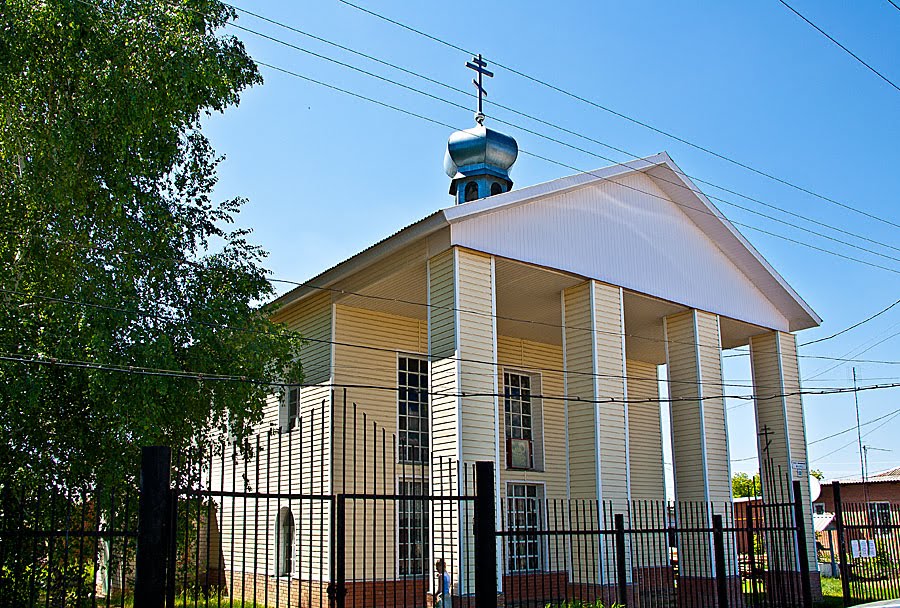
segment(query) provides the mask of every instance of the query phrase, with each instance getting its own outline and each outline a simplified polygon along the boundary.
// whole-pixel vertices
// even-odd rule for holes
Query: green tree
[[[244,200],[213,201],[218,158],[201,129],[202,118],[237,104],[241,90],[262,82],[256,66],[237,39],[217,33],[236,13],[217,0],[6,0],[0,8],[0,358],[0,479],[22,470],[71,481],[121,478],[135,473],[140,445],[165,444],[177,449],[226,429],[240,440],[260,417],[265,398],[274,389],[264,383],[206,380],[62,366],[64,362],[196,372],[204,375],[299,380],[299,337],[262,314],[260,303],[271,299],[273,291],[262,265],[265,253],[247,240],[249,231],[232,226]],[[24,363],[18,359],[40,359],[46,364]]]
[[[821,470],[817,469],[811,469],[810,471],[810,475],[814,477],[818,480],[821,481],[825,478],[824,474]]]
[[[733,496],[737,498],[758,496],[761,490],[760,476],[758,472],[751,477],[746,473],[741,472],[733,475],[732,480],[732,486]]]

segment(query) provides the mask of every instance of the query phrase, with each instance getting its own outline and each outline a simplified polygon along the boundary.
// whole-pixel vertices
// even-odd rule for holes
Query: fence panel
[[[0,606],[59,608],[74,606],[124,607],[129,600],[134,582],[134,561],[137,531],[137,489],[125,486],[114,489],[64,489],[53,486],[24,487],[4,481],[0,487]]]
[[[900,598],[900,506],[885,502],[842,502],[841,507],[843,522],[844,562],[840,572],[846,580],[850,603]]]

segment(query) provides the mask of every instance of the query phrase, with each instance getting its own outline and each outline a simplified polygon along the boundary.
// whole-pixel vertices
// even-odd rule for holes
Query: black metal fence
[[[834,481],[833,486],[835,534],[828,536],[836,539],[840,577],[845,605],[870,601],[900,598],[900,505],[885,501],[843,502],[841,498],[841,484]]]
[[[127,488],[86,491],[64,490],[54,487],[25,488],[5,482],[0,489],[0,606],[59,608],[74,606],[123,607],[133,587],[138,515],[137,493]]]
[[[173,456],[167,448],[145,448],[139,497],[135,492],[44,495],[3,487],[0,525],[0,606],[88,607],[104,606],[171,607],[245,607],[444,606],[569,606],[575,603],[649,607],[810,606],[810,587],[801,514],[799,487],[769,495],[770,500],[743,504],[651,501],[609,502],[543,496],[537,484],[498,484],[493,463],[462,464],[424,450],[401,449],[396,435],[354,405],[314,407],[237,445],[228,439]],[[846,515],[845,532],[861,529]]]

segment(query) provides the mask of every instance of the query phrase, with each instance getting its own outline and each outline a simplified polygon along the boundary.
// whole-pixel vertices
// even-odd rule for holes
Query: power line
[[[194,380],[200,382],[213,381],[245,383],[283,388],[307,387],[330,388],[347,388],[396,392],[404,389],[396,386],[342,383],[322,383],[308,384],[225,374],[206,374],[197,372],[156,368],[135,365],[109,364],[87,361],[13,353],[0,353],[0,361],[32,365],[67,367],[115,373],[155,376]],[[729,398],[761,401],[801,395],[824,395],[900,388],[900,383],[826,389],[804,390],[774,394],[761,397],[750,395],[704,395],[696,397],[640,398],[616,398],[588,399],[572,396],[544,394],[531,396],[536,399],[597,404],[620,403],[664,403],[691,402]],[[419,391],[426,395],[461,398],[486,397],[505,397],[506,393],[483,391],[444,392],[443,391]]]
[[[309,281],[304,282],[270,277],[269,281],[291,285],[296,287],[329,292],[341,296],[353,296],[387,302],[475,315],[505,321],[558,329],[569,329],[619,337],[623,336],[651,342],[662,343],[682,344],[721,351],[718,346],[638,335],[630,332],[619,332],[575,326],[570,326],[529,319],[524,319],[452,306],[426,303],[394,297],[364,293],[340,288],[317,285]],[[105,250],[101,246],[87,244],[51,236],[5,230],[0,230],[2,232],[30,238],[51,239],[58,242],[86,249]],[[888,364],[896,364],[900,365],[900,361],[870,360],[839,358],[822,355],[808,355],[798,354],[798,358],[805,358],[847,362],[854,362]],[[197,266],[196,262],[180,258],[168,258],[153,256],[143,256],[149,258],[179,264]],[[37,297],[49,297],[41,294],[36,295],[27,293],[0,289],[0,291],[22,296]],[[130,251],[112,250],[113,253],[128,255],[141,255]],[[723,354],[724,357],[739,356],[746,356],[750,353]],[[761,354],[776,354],[776,351],[757,351]],[[241,328],[222,327],[234,331],[241,331]],[[61,300],[65,302],[76,302],[72,300]],[[85,305],[94,306],[88,303],[81,303]]]
[[[415,77],[468,97],[476,97],[472,93],[388,61],[305,31],[293,26],[254,12],[234,6],[235,9],[266,22],[401,72]],[[677,170],[676,172],[684,177],[710,186],[780,212],[852,237],[900,252],[900,248],[777,206],[710,181]],[[489,104],[523,117],[540,123],[568,134],[640,160],[640,156],[636,154],[576,131],[497,102],[486,100]],[[835,241],[877,255],[898,261],[898,258],[884,255],[807,229],[772,217],[725,199],[711,197],[724,203],[761,216]],[[328,61],[356,70],[355,66],[350,65],[245,27],[229,23],[234,27]],[[536,135],[614,163],[618,162],[535,132],[523,129]],[[694,190],[681,183],[664,180],[678,187]],[[495,118],[499,122],[517,128],[523,127]],[[362,72],[368,75],[378,77],[366,71]],[[463,107],[456,104],[451,104],[457,107]]]
[[[900,274],[900,270],[837,252],[786,236],[746,223],[727,219],[723,215],[675,201],[664,196],[633,186],[629,185],[608,177],[520,148],[520,153],[569,169],[582,174],[589,175],[616,185],[668,203],[714,217],[720,220],[818,251],[837,257],[862,264],[896,274]],[[299,79],[307,81],[413,117],[453,130],[458,128],[441,121],[352,91],[287,69],[254,59],[257,64]],[[425,92],[420,93],[424,95],[442,101],[447,101]],[[398,86],[414,91],[419,90],[400,83]],[[376,78],[390,82],[390,80],[376,74]],[[629,166],[626,162],[617,164]]]
[[[240,25],[229,22],[230,26],[315,57],[459,109],[468,110],[466,106],[356,66]],[[700,196],[712,199],[764,218],[867,253],[887,259],[900,262],[900,258],[873,250],[787,221],[720,197],[704,193],[684,183],[669,180],[663,177],[655,178]],[[636,170],[628,161],[621,162],[609,157],[509,121],[494,117],[495,121],[530,134],[588,155]],[[844,233],[893,249],[900,249],[806,217],[799,214],[785,211],[778,207],[704,180],[697,180],[765,206]],[[841,257],[900,274],[900,271],[821,248],[741,222],[729,220],[734,224]],[[582,173],[591,172],[521,149],[521,153]],[[683,208],[714,216],[712,212],[674,201],[638,188],[631,188],[650,196],[675,203]],[[599,144],[640,160],[635,154],[608,145],[592,138],[584,138]],[[533,116],[524,116],[567,132],[573,132]],[[430,82],[439,82],[402,68],[396,68],[426,79]],[[261,62],[256,62],[272,69],[281,69]],[[679,174],[691,180],[690,176],[678,170]],[[464,92],[448,85],[444,85],[453,90]],[[520,114],[517,110],[506,108],[510,111]]]
[[[869,346],[856,354],[859,355],[869,351],[883,343],[900,335],[900,330],[888,336]],[[811,380],[835,369],[845,362],[849,362],[851,359],[844,359],[839,363],[821,371],[811,374]],[[852,349],[848,351],[848,355],[858,349]],[[867,362],[864,360],[857,360],[857,362]],[[873,363],[876,361],[868,361]]]
[[[855,439],[844,445],[823,455],[811,460],[811,462],[817,462],[824,459],[853,445],[857,444],[858,440]],[[862,435],[861,437],[867,437],[895,419],[900,415],[900,411],[897,411],[891,416],[875,428]]]
[[[900,92],[900,87],[853,52],[815,24],[795,9],[784,0],[778,1],[801,19],[816,30],[821,34],[879,77]]]
[[[690,141],[673,133],[659,128],[553,84],[504,64],[492,58],[486,58],[494,65],[542,86],[606,112],[730,163],[769,179],[874,220],[899,228],[900,224],[801,186],[701,145]],[[474,53],[457,45],[366,8],[347,0],[337,0],[343,4],[453,49],[469,55]]]
[[[894,1],[896,0],[887,0],[893,7],[899,11],[900,11],[900,5],[899,5]]]
[[[149,318],[249,334],[276,337],[278,334],[272,332],[184,318],[178,316],[155,312],[133,310],[120,307],[40,294],[33,294],[0,288],[0,293],[45,301],[53,303],[90,308],[123,314],[135,319],[145,319]],[[586,372],[577,370],[542,367],[540,371],[585,376],[596,378],[609,378],[625,380],[646,381],[659,383],[696,385],[696,381],[676,380],[654,376],[650,377]],[[398,349],[301,336],[302,341],[324,344],[332,346],[395,354]],[[507,364],[501,362],[461,357],[441,357],[442,360],[454,361],[487,365],[499,368]],[[706,384],[722,387],[729,387],[779,390],[783,387],[749,384],[718,382],[707,382]],[[495,374],[475,374],[492,377]],[[344,367],[341,369],[366,369]],[[593,331],[586,328],[583,331]]]
[[[854,425],[843,430],[815,440],[807,442],[807,446],[811,445],[834,438],[852,431],[857,430],[857,426]],[[867,426],[891,416],[900,413],[900,407],[888,413],[864,423],[860,426]]]
[[[900,304],[900,300],[898,300],[874,314],[846,328],[828,336],[800,344],[799,346],[806,346],[832,339],[856,328],[874,319],[887,312],[899,304]]]

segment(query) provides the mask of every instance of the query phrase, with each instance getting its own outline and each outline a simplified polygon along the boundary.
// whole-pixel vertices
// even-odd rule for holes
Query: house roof
[[[866,483],[877,483],[900,482],[900,467],[898,467],[868,476]],[[854,477],[850,478],[839,480],[842,485],[859,484],[863,484],[863,479],[860,477]]]
[[[633,290],[775,329],[794,331],[818,325],[822,321],[778,273],[677,166],[667,153],[663,152],[646,158],[565,177],[440,210],[404,228],[313,278],[306,284],[278,298],[275,304],[286,305],[320,288],[328,288],[397,250],[447,227],[451,228],[451,243],[553,268],[618,285]],[[497,221],[506,226],[507,218],[517,218],[529,229],[543,230],[543,223],[552,219],[540,217],[539,201],[555,201],[559,209],[554,221],[570,221],[564,216],[571,210],[559,201],[596,187],[611,186],[617,187],[616,193],[597,200],[578,201],[592,210],[603,208],[607,216],[599,219],[608,224],[613,212],[626,231],[639,232],[642,226],[657,219],[659,209],[638,208],[638,203],[677,208],[693,224],[689,238],[700,241],[697,231],[707,238],[703,255],[709,257],[716,248],[728,260],[714,265],[729,265],[728,276],[709,279],[747,283],[738,299],[758,299],[757,309],[767,309],[758,314],[739,315],[716,309],[716,302],[687,301],[697,289],[690,285],[695,269],[688,268],[683,276],[670,278],[670,286],[647,285],[649,272],[658,272],[657,260],[643,262],[643,268],[628,268],[627,260],[617,264],[627,267],[611,273],[614,264],[598,250],[579,256],[568,248],[530,259],[508,252],[509,239],[497,233]],[[680,242],[673,242],[654,254],[662,261],[679,253]],[[669,231],[667,226],[656,226],[650,242],[664,241]],[[641,173],[651,182],[638,188],[625,182]],[[538,238],[532,237],[526,246],[551,238],[540,231]],[[566,235],[556,239],[565,248]],[[623,236],[607,235],[610,243]],[[718,286],[705,287],[710,293]],[[653,199],[664,199],[665,206]],[[633,257],[642,257],[639,249]]]

